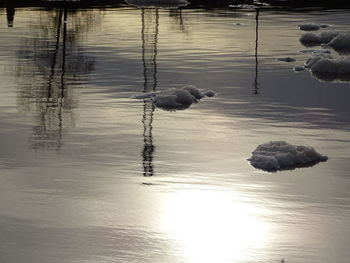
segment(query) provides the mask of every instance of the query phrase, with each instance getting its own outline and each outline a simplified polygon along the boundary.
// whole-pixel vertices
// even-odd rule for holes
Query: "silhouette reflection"
[[[34,37],[25,39],[18,54],[19,60],[18,66],[16,70],[18,77],[26,81],[31,78],[33,83],[29,83],[22,84],[18,102],[22,110],[36,113],[37,124],[33,127],[33,134],[30,140],[31,147],[35,149],[51,149],[60,150],[62,143],[62,138],[65,127],[74,126],[74,117],[73,110],[77,104],[77,93],[74,87],[80,87],[84,76],[90,73],[94,68],[94,63],[93,59],[85,56],[79,47],[79,37],[91,27],[91,14],[86,11],[81,11],[69,10],[65,8],[61,8],[56,10],[41,12],[40,23],[34,26]]]
[[[14,3],[7,3],[6,8],[7,22],[7,26],[9,27],[13,27],[14,23],[15,9],[14,5],[12,4]]]
[[[253,94],[258,95],[259,93],[258,73],[258,50],[259,32],[259,8],[256,8],[256,14],[255,19],[256,23],[255,32],[255,76],[253,86]]]
[[[159,31],[159,9],[141,9],[142,27],[141,35],[142,39],[142,59],[144,71],[143,70],[144,82],[144,86],[143,91],[144,93],[156,91],[157,85],[157,46]],[[143,116],[142,120],[143,128],[143,136],[144,144],[142,152],[143,162],[143,172],[144,176],[153,176],[154,172],[153,162],[153,158],[155,147],[153,144],[152,125],[155,106],[150,99],[143,99]]]

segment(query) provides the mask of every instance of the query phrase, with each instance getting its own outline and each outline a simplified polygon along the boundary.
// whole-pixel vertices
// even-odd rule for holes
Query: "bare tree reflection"
[[[77,11],[60,8],[60,9],[48,11],[41,13],[40,22],[33,28],[36,34],[33,38],[25,39],[19,53],[19,64],[17,70],[18,76],[24,80],[32,79],[32,82],[21,85],[22,87],[19,98],[19,104],[22,110],[29,111],[37,113],[37,124],[33,129],[33,135],[30,141],[32,149],[54,149],[59,150],[62,145],[62,135],[65,127],[74,125],[74,117],[73,110],[77,104],[77,90],[73,87],[81,87],[83,81],[83,77],[92,71],[94,67],[94,63],[93,58],[86,57],[79,46],[79,40],[92,24],[91,14],[85,11]]]
[[[258,95],[259,93],[258,73],[258,52],[259,30],[259,8],[256,8],[256,14],[255,19],[256,23],[255,32],[255,76],[253,86],[253,94]]]
[[[157,87],[157,46],[159,31],[159,9],[147,9],[143,8],[141,11],[142,25],[141,38],[142,36],[142,59],[144,71],[143,73],[144,77],[144,87],[143,92],[147,93],[148,92],[155,91]],[[155,107],[151,100],[147,99],[144,99],[143,104],[143,117],[142,121],[143,127],[143,136],[144,144],[142,152],[143,162],[143,172],[144,176],[153,176],[154,172],[153,163],[153,156],[155,148],[153,144],[152,125]]]
[[[177,25],[179,26],[179,30],[183,33],[186,33],[186,29],[183,18],[182,13],[182,9],[170,9],[169,12],[169,16],[175,20],[175,25]]]
[[[9,27],[13,27],[14,23],[15,9],[14,5],[12,4],[14,3],[7,3],[6,8],[7,22],[7,26]]]

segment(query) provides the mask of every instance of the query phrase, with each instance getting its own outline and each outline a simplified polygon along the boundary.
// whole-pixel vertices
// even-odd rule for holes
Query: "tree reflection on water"
[[[143,92],[147,93],[156,91],[158,83],[157,74],[157,60],[158,48],[159,26],[159,8],[143,8],[141,10],[141,17],[142,27],[141,31],[142,47],[142,58],[144,82]],[[144,143],[142,151],[142,156],[143,176],[154,176],[154,167],[153,163],[155,147],[153,141],[152,127],[154,116],[155,106],[149,98],[143,100],[143,116],[142,120],[143,130],[143,141]],[[181,32],[186,33],[181,14],[181,10],[171,9],[169,11],[171,17],[176,19],[180,25]]]
[[[156,91],[157,85],[157,47],[159,31],[159,9],[141,9],[142,28],[141,32],[142,42],[142,55],[144,82],[144,87],[143,92],[147,93],[148,92]],[[144,176],[153,176],[154,171],[153,164],[153,156],[155,148],[153,144],[152,125],[155,107],[152,101],[148,99],[144,99],[143,106],[143,119],[142,117],[144,146],[142,151],[143,165],[143,172]]]
[[[66,8],[59,8],[59,9],[36,12],[39,13],[39,22],[31,27],[33,33],[31,38],[25,38],[18,53],[19,62],[17,67],[16,72],[21,82],[27,82],[21,84],[18,101],[20,107],[23,111],[34,112],[37,120],[36,124],[33,128],[33,134],[30,140],[31,147],[35,149],[54,149],[59,150],[62,145],[62,138],[65,128],[70,126],[74,126],[74,114],[73,109],[76,108],[78,99],[78,92],[76,88],[81,88],[88,74],[94,70],[94,59],[85,55],[82,49],[79,45],[79,41],[92,27],[94,23],[94,14],[90,11],[85,11],[69,10]]]

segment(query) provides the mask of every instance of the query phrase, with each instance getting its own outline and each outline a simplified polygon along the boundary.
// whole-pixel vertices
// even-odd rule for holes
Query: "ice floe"
[[[177,89],[173,88],[171,89],[158,92],[143,93],[132,96],[132,98],[137,99],[151,99],[154,105],[159,108],[170,111],[181,110],[187,109],[189,107],[194,103],[196,103],[200,100],[205,97],[212,97],[216,95],[215,91],[208,90],[210,91],[200,91],[197,87],[190,85]]]
[[[174,9],[182,6],[186,6],[190,3],[188,1],[184,0],[125,0],[126,3],[137,7],[140,8],[161,8]]]
[[[345,54],[350,54],[350,32],[328,31],[323,31],[325,32],[313,33],[309,32],[304,34],[300,37],[300,42],[305,46],[314,46],[321,45],[330,47],[337,51],[338,53]]]
[[[350,53],[350,32],[341,32],[325,45],[332,47],[336,52],[348,54]]]
[[[253,167],[267,171],[290,170],[297,168],[311,166],[317,164],[315,163],[322,162],[328,160],[328,157],[321,154],[316,151],[313,147],[305,146],[292,145],[284,141],[271,141],[271,142],[259,145],[252,153],[252,156],[248,160]]]
[[[313,23],[303,23],[305,24],[301,24],[298,26],[300,30],[307,31],[316,31],[320,29],[321,27],[320,25]]]
[[[312,75],[318,79],[324,81],[330,82],[331,81],[338,82],[342,82],[342,81],[346,82],[350,81],[350,58],[343,57],[335,58],[327,54],[314,54],[305,64],[305,68],[311,71]]]
[[[339,35],[339,32],[335,31],[325,31],[323,32],[313,33],[309,32],[304,34],[300,37],[300,42],[305,46],[316,46],[321,44],[325,44],[329,43],[332,39]]]

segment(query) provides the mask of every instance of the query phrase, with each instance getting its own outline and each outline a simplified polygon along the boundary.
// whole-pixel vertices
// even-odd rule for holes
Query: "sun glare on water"
[[[213,190],[181,190],[173,194],[166,202],[164,221],[166,227],[172,238],[178,242],[183,250],[183,254],[189,262],[197,263],[228,262],[235,262],[243,260],[252,259],[252,251],[258,252],[267,246],[269,227],[268,223],[263,221],[262,217],[263,209],[253,205],[244,202],[230,192],[217,191]]]

